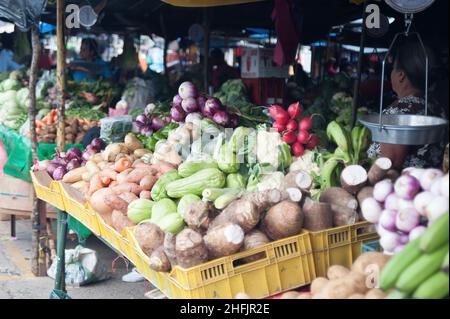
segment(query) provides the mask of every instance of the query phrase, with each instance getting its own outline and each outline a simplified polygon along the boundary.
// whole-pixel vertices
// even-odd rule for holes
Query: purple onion
[[[50,162],[47,167],[47,173],[51,176],[53,176],[54,171],[61,165],[59,165],[53,162]]]
[[[379,224],[385,229],[391,231],[395,231],[397,230],[396,225],[396,220],[397,212],[393,210],[384,210],[381,214],[379,221]]]
[[[139,122],[143,124],[141,125],[148,125],[150,121],[149,121],[148,117],[144,114],[142,114],[138,116],[137,115],[136,122]],[[139,123],[138,124],[139,126]]]
[[[137,123],[141,123],[139,122],[134,121],[132,124],[132,133],[138,134],[139,132],[140,134],[140,125]]]
[[[418,180],[414,177],[409,175],[402,175],[396,182],[394,186],[395,191],[398,196],[403,199],[410,200],[412,200],[420,190],[420,184]]]
[[[90,144],[95,151],[99,152],[103,149],[105,148],[105,143],[102,139],[98,138],[95,138]]]
[[[178,94],[174,96],[173,100],[173,104],[174,106],[176,105],[181,106],[183,100],[180,95],[179,96]]]
[[[51,161],[59,166],[65,166],[67,165],[69,161],[65,158],[59,157],[57,157]]]
[[[387,197],[384,204],[385,204],[385,208],[389,210],[398,210],[399,208],[399,197],[394,193],[393,193],[388,196]]]
[[[71,171],[72,170],[80,167],[81,165],[80,166],[80,161],[76,159],[72,159],[71,162],[70,160],[66,167],[67,171]]]
[[[404,210],[400,210],[397,215],[396,218],[396,226],[398,230],[408,233],[412,231],[415,227],[419,226],[420,222],[420,214],[414,209],[406,209]]]
[[[179,93],[179,95],[183,100],[189,98],[195,98],[199,95],[195,86],[192,82],[185,82],[180,85],[178,93]]]
[[[151,136],[154,132],[152,128],[148,126],[142,128],[140,133],[145,136],[147,137]]]
[[[223,111],[219,111],[215,113],[213,117],[214,122],[215,122],[219,125],[226,127],[229,125],[230,119],[229,115],[227,112]]]
[[[77,148],[70,148],[66,153],[66,157],[70,160],[76,159],[80,159],[82,155],[82,151]]]
[[[374,187],[373,193],[373,197],[378,201],[381,203],[384,203],[386,199],[393,191],[394,190],[392,182],[390,180],[386,179],[377,183]]]
[[[163,128],[166,124],[161,118],[156,117],[152,119],[152,126],[151,126],[154,131],[157,131]]]
[[[230,121],[229,126],[232,128],[237,128],[239,125],[239,116],[235,114],[230,114]]]
[[[184,99],[181,105],[183,109],[186,113],[192,113],[198,110],[198,107],[197,102],[195,98],[188,98]]]
[[[197,99],[197,103],[200,109],[204,109],[207,99],[208,101],[207,97],[203,96],[199,96]]]
[[[85,150],[82,155],[82,160],[87,162],[88,161],[89,161],[92,155],[86,150]]]
[[[62,180],[64,176],[67,172],[66,168],[64,166],[60,166],[56,168],[52,175],[53,179],[57,181]]]
[[[206,101],[203,114],[204,115],[208,117],[212,117],[214,116],[216,112],[220,111],[222,106],[221,105],[221,101],[216,98],[210,98]]]
[[[173,106],[171,110],[171,115],[172,119],[176,122],[182,122],[184,121],[186,117],[186,113],[181,106]]]

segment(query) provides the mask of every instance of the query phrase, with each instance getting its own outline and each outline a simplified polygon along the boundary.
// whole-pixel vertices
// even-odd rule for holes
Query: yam
[[[314,295],[318,294],[322,291],[325,286],[329,281],[327,278],[321,277],[317,277],[319,278],[314,279],[311,285],[310,289],[312,294]]]
[[[287,199],[286,195],[283,191],[276,189],[271,190],[256,192],[248,193],[242,197],[243,200],[251,201],[256,207],[260,214],[264,210],[265,210]]]
[[[153,270],[157,272],[169,272],[171,269],[171,264],[168,257],[164,251],[164,247],[160,245],[160,247],[155,250],[154,250],[149,259],[149,267]]]
[[[251,232],[245,235],[244,240],[244,244],[242,248],[243,251],[246,251],[254,249],[265,245],[269,243],[270,239],[261,231],[257,230],[252,230]],[[249,263],[262,259],[264,259],[266,256],[264,252],[244,258],[245,263]]]
[[[319,231],[331,228],[333,227],[333,213],[330,204],[326,203],[322,203],[314,201],[308,198],[305,202],[303,206],[304,220],[304,228],[311,231]]]
[[[113,228],[117,230],[121,235],[125,229],[125,228],[129,227],[133,227],[135,224],[125,215],[120,211],[114,210],[111,215]]]
[[[358,192],[357,197],[359,203],[360,208],[365,199],[374,197],[373,196],[373,193],[374,187],[370,186],[366,186]]]
[[[367,184],[368,178],[367,172],[362,166],[358,165],[352,165],[346,167],[343,171],[341,175],[341,183],[342,187],[350,193],[355,195]]]
[[[125,145],[130,151],[131,152],[133,152],[139,149],[143,149],[144,147],[141,141],[138,139],[132,134],[127,134],[125,137],[124,141]]]
[[[300,203],[304,197],[302,192],[300,189],[296,188],[288,188],[283,192],[287,193],[283,196],[283,199],[292,201],[293,202]]]
[[[129,192],[126,192],[121,194],[118,196],[129,204],[134,201],[140,198],[133,193]]]
[[[218,258],[231,255],[239,251],[243,244],[245,235],[243,229],[239,225],[230,223],[225,223],[227,224],[220,225],[208,231],[207,235],[204,236],[204,241],[209,253],[211,257]]]
[[[139,245],[143,251],[147,256],[151,256],[153,252],[163,244],[165,235],[163,231],[156,225],[152,223],[148,222],[143,222],[136,226],[134,231],[134,235]]]
[[[289,201],[284,201],[272,207],[267,213],[263,219],[262,223],[262,227],[269,238],[273,240],[277,240],[297,235],[301,232],[304,222],[304,216],[301,207],[296,203]]]
[[[131,168],[122,172],[117,175],[116,179],[119,184],[122,184],[127,182],[127,177],[129,173],[133,171],[133,169]]]
[[[351,225],[355,224],[359,219],[359,216],[357,211],[346,207],[335,205],[331,205],[331,209],[333,214],[333,226],[336,227]]]
[[[152,176],[156,174],[156,171],[150,169],[140,168],[136,168],[127,175],[126,182],[131,183],[140,183],[140,182],[144,177],[148,176]]]
[[[298,188],[303,191],[308,192],[311,188],[313,184],[313,180],[309,173],[305,171],[299,170],[300,171],[295,171],[288,173],[285,177],[283,181],[283,187],[284,189],[291,188]]]
[[[200,201],[202,202],[196,202],[191,204],[187,210],[184,215],[184,219],[187,225],[193,229],[201,233],[206,231],[209,227],[212,219],[214,218],[215,212],[214,208],[212,203],[206,202]]]
[[[117,179],[118,173],[115,171],[111,169],[102,169],[104,170],[100,171],[100,176],[103,177],[107,177],[111,179],[112,181],[116,181]]]
[[[205,262],[208,260],[208,251],[202,236],[197,232],[191,229],[187,228],[182,231],[176,236],[176,258],[178,265],[184,268],[190,268],[196,266]]]
[[[369,170],[368,175],[368,179],[369,183],[373,186],[380,181],[386,178],[387,173],[392,167],[392,162],[389,158],[383,157],[381,157],[376,160]]]
[[[167,233],[165,237],[163,246],[164,250],[165,253],[168,258],[172,268],[176,266],[177,265],[176,252],[176,236],[170,233]]]
[[[328,268],[327,275],[328,279],[331,280],[342,278],[350,274],[350,270],[347,268],[343,266],[339,265],[334,265]]]
[[[107,219],[109,214],[109,222],[110,220],[110,216],[113,210],[112,208],[105,203],[105,197],[114,194],[112,190],[108,188],[102,188],[91,195],[89,202],[93,210],[100,214],[105,220]]]
[[[336,205],[348,208],[354,210],[358,209],[358,202],[356,198],[351,194],[344,189],[339,187],[332,187],[327,189],[321,194],[320,198],[320,202],[327,203],[332,205]]]
[[[125,192],[129,192],[139,195],[142,190],[140,186],[134,183],[123,183],[125,184],[120,184],[116,186],[112,187],[113,192],[118,195],[119,195]]]
[[[211,222],[211,227],[215,227],[229,222],[239,225],[246,233],[253,229],[260,221],[261,213],[257,206],[252,201],[245,199],[240,199],[233,202],[217,217]]]
[[[104,201],[105,199],[105,204],[112,208],[114,210],[119,211],[123,213],[127,213],[128,207],[128,203],[124,200],[118,196],[114,194],[109,194],[105,196]]]
[[[387,297],[387,293],[380,289],[375,288],[368,291],[365,296],[365,299],[384,299]]]
[[[140,192],[142,193],[139,194],[139,198],[142,199],[146,199],[150,200],[152,199],[151,192],[149,191],[144,191],[146,190]]]
[[[390,259],[390,256],[384,254],[379,252],[367,252],[358,257],[354,263],[351,268],[352,272],[358,273],[366,276],[374,272],[382,273],[381,272]]]
[[[151,190],[157,181],[158,179],[156,176],[152,175],[148,175],[141,179],[141,180],[139,184],[143,191],[144,190],[151,191]]]
[[[81,181],[82,181],[82,177],[85,172],[87,171],[85,167],[80,167],[75,169],[74,169],[66,173],[63,178],[62,181],[66,183],[75,183]]]

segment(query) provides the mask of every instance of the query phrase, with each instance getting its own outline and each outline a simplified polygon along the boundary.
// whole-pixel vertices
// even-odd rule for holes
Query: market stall
[[[192,299],[269,298],[282,293],[281,298],[347,299],[420,298],[447,298],[448,291],[448,173],[438,168],[424,169],[414,168],[396,169],[388,157],[367,158],[368,148],[376,136],[376,132],[352,122],[353,105],[342,95],[334,95],[335,112],[305,110],[299,102],[284,107],[275,104],[265,107],[253,106],[243,95],[242,83],[228,81],[214,97],[200,92],[192,82],[182,82],[170,103],[151,103],[137,116],[99,117],[92,121],[100,121],[100,137],[92,140],[85,149],[66,144],[77,139],[74,127],[80,125],[80,117],[66,123],[65,99],[78,92],[64,81],[63,5],[63,1],[57,1],[59,50],[56,105],[59,112],[48,111],[48,127],[58,122],[56,137],[59,151],[52,159],[35,161],[30,173],[37,197],[58,209],[58,265],[53,298],[68,298],[65,288],[64,253],[68,215],[76,219],[110,247],[133,263],[141,274],[168,297]],[[367,271],[382,273],[371,285],[367,285]],[[38,123],[31,114],[32,132],[37,133]],[[304,294],[292,290],[308,286],[311,292]]]

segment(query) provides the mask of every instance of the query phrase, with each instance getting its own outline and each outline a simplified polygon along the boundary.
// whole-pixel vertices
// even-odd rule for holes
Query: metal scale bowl
[[[359,122],[370,130],[372,134],[372,141],[387,144],[412,145],[423,145],[436,143],[442,140],[446,136],[448,125],[448,121],[437,117],[428,116],[428,77],[429,62],[425,47],[419,34],[417,33],[408,33],[412,22],[413,14],[424,10],[432,4],[435,0],[386,0],[387,3],[396,10],[405,14],[405,20],[407,28],[406,32],[397,34],[394,39],[383,61],[382,66],[381,94],[380,99],[380,109],[379,114],[366,115],[359,117]],[[383,114],[383,105],[385,68],[386,62],[395,43],[400,36],[411,36],[413,35],[417,36],[425,55],[426,72],[425,89],[425,115],[391,115]]]

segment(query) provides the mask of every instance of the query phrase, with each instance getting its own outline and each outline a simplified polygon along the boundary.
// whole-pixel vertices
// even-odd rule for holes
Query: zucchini
[[[211,188],[224,188],[226,181],[225,175],[218,169],[214,168],[208,168],[200,171],[189,177],[171,182],[168,184],[166,186],[167,195],[172,198],[181,198],[186,195],[192,194],[194,195],[201,196],[204,189]]]

